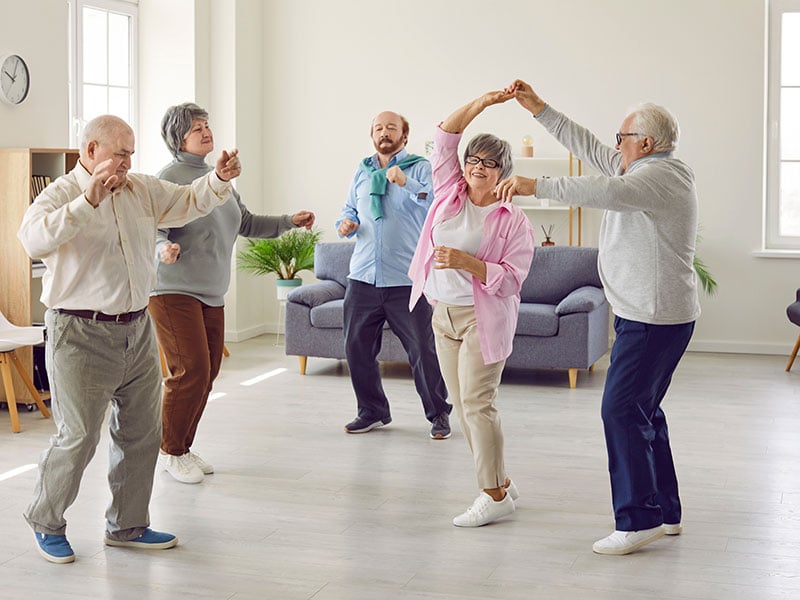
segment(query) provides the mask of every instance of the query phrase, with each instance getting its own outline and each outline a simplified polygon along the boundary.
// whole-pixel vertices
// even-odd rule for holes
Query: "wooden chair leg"
[[[11,421],[12,432],[17,433],[21,432],[18,413],[16,403],[16,399],[13,388],[12,376],[8,358],[9,353],[5,352],[0,353],[0,374],[2,378]]]
[[[794,361],[800,349],[800,337],[799,335],[794,347],[786,368],[786,372],[790,371]]]
[[[14,351],[8,354],[10,359],[38,407],[43,416],[46,418],[50,418],[50,412],[44,403],[29,374],[28,374]]]
[[[306,373],[307,360],[307,356],[299,356],[299,371],[301,375],[305,375]]]
[[[230,353],[226,345],[223,345],[223,356],[225,357],[229,357],[230,355]]]
[[[578,368],[570,368],[568,370],[569,384],[570,388],[576,388],[577,382]]]

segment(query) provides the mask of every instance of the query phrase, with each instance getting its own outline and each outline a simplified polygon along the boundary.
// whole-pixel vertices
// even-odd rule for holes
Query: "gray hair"
[[[489,158],[495,160],[500,163],[500,180],[504,179],[510,176],[513,168],[511,146],[507,141],[502,140],[491,134],[479,134],[472,138],[468,144],[464,153],[464,159],[470,155],[484,154],[483,158]]]
[[[675,150],[678,144],[680,133],[678,122],[672,114],[664,107],[651,103],[644,103],[635,108],[632,112],[634,116],[631,126],[633,131],[652,138],[655,152],[666,152]]]
[[[169,107],[162,119],[161,126],[161,133],[163,139],[173,156],[177,156],[186,136],[191,130],[192,124],[195,119],[208,119],[208,112],[199,106],[191,102],[187,102],[182,104]]]
[[[89,121],[84,127],[81,135],[80,148],[81,153],[85,153],[89,143],[93,141],[104,142],[108,142],[120,132],[132,132],[130,126],[122,119],[113,115],[101,115]]]

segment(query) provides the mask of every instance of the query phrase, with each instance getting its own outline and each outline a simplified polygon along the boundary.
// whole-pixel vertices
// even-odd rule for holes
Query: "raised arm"
[[[446,132],[451,133],[462,133],[475,117],[479,114],[486,108],[492,105],[505,102],[515,97],[515,93],[513,88],[510,86],[504,90],[497,90],[488,92],[457,109],[446,118],[442,123],[440,127]]]

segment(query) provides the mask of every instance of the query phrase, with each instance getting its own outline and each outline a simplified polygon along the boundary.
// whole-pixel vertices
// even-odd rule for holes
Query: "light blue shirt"
[[[355,172],[346,203],[336,227],[346,218],[360,224],[355,232],[348,237],[356,236],[356,245],[351,259],[349,278],[380,287],[411,286],[408,270],[429,208],[433,200],[432,171],[430,163],[425,159],[404,170],[407,180],[403,187],[389,182],[382,200],[384,217],[375,221],[370,210],[370,177],[360,168]],[[391,158],[387,166],[391,167],[409,154],[403,149]],[[370,158],[374,167],[381,168],[376,154]]]

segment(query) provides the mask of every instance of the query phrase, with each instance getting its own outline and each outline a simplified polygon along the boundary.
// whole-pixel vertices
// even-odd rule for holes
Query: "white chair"
[[[0,375],[2,376],[6,400],[11,419],[12,431],[16,433],[21,432],[10,366],[13,364],[44,417],[50,417],[50,413],[43,401],[32,381],[15,352],[16,349],[41,343],[43,339],[44,328],[35,326],[27,327],[19,327],[10,323],[0,311]]]

